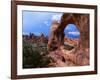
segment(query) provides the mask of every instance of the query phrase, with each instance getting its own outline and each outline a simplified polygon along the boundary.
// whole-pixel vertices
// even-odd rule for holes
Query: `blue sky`
[[[72,24],[68,24],[65,29],[64,32],[66,37],[73,38],[79,38],[80,36],[80,32],[76,26],[77,25]]]
[[[50,27],[53,20],[57,20],[60,21],[61,17],[63,14],[64,13],[60,13],[48,12],[41,12],[27,11],[23,11],[23,34],[29,34],[30,32],[33,33],[38,36],[41,35],[42,32],[45,36],[49,36],[50,31]],[[78,32],[79,34],[79,32],[75,25],[71,24],[66,27],[65,31],[64,31],[67,36],[68,38],[69,36],[74,34],[74,35]]]
[[[60,20],[61,17],[63,13],[59,13],[45,12],[37,12],[27,11],[23,11],[23,34],[26,34],[32,32],[37,35],[38,35],[42,33],[44,33],[47,37],[49,34],[50,30],[50,26],[53,20]]]

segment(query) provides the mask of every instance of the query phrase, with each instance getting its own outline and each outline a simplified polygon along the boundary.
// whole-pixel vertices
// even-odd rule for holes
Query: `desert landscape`
[[[49,36],[47,36],[42,32],[38,35],[34,34],[34,32],[31,32],[27,34],[24,34],[22,35],[23,39],[23,68],[34,68],[55,67],[63,67],[78,66],[82,66],[89,65],[89,15],[87,14],[83,14],[67,13],[63,13],[62,17],[61,15],[61,20],[60,22],[56,20],[52,21],[49,31],[50,31]],[[72,24],[76,25],[80,32],[80,37],[76,38],[71,38],[67,37],[65,33],[64,32],[65,29],[68,24]]]

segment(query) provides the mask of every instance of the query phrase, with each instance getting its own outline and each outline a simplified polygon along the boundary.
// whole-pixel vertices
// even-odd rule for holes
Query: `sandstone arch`
[[[56,39],[58,43],[62,45],[64,41],[63,42],[64,38],[64,30],[68,24],[75,24],[78,28],[80,32],[80,39],[79,43],[80,43],[79,47],[85,48],[89,48],[89,15],[87,14],[82,14],[68,13],[64,13],[62,17],[61,16],[61,21],[58,26],[56,30],[55,29],[53,36],[52,34],[51,38],[52,36],[54,39],[52,41],[52,39],[49,39],[50,43],[48,44],[52,44],[53,41],[55,39],[55,41]],[[54,38],[54,37],[55,35],[55,38]]]
[[[64,57],[65,61],[65,62],[68,60],[70,60],[74,63],[78,65],[89,65],[89,14],[80,14],[76,13],[78,14],[72,13],[64,13],[61,18],[61,22],[58,24],[57,25],[56,29],[50,33],[52,34],[49,39],[48,43],[47,47],[48,45],[48,50],[52,48],[52,45],[54,41],[55,41],[58,47],[58,50],[60,46],[63,45],[64,41],[64,35],[65,37],[64,32],[64,30],[68,24],[75,24],[79,30],[80,32],[80,37],[78,47],[73,51],[69,54],[66,55],[64,54],[60,51],[56,52],[58,51],[53,52],[53,53],[51,52],[53,55],[60,54],[58,55]],[[65,64],[60,60],[59,60],[61,64],[61,61],[64,65],[66,65],[66,63]],[[58,60],[56,60],[56,63],[58,63]]]

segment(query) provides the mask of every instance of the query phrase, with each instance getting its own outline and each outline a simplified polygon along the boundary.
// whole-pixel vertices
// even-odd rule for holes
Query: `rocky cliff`
[[[59,24],[56,22],[52,25],[52,27],[54,27],[53,25],[56,24],[57,24],[55,29],[51,28],[51,35],[49,39],[48,44],[49,56],[52,57],[53,61],[54,59],[53,63],[55,63],[52,65],[57,66],[69,66],[78,65],[76,66],[80,65],[79,66],[85,65],[89,65],[89,15],[87,14],[80,14],[68,13],[64,13],[62,17],[61,18],[61,22]],[[65,50],[64,47],[64,31],[65,27],[69,24],[75,24],[78,28],[80,32],[80,37],[78,41],[78,43],[76,47],[73,48],[75,49],[69,50]],[[56,49],[54,50],[52,49],[53,45],[56,45]]]

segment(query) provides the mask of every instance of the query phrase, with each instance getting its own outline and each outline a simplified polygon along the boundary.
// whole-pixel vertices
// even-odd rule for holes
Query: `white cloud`
[[[44,24],[48,26],[49,26],[49,22],[48,21],[44,21]]]
[[[62,14],[56,14],[58,15],[53,15],[52,18],[52,20],[55,20],[60,21],[61,19]]]
[[[80,35],[80,33],[78,32],[68,32],[68,34],[76,35]]]
[[[44,23],[46,26],[50,26],[50,23],[48,21],[44,21]]]
[[[24,32],[21,34],[25,35],[29,35],[29,33],[28,32]]]

